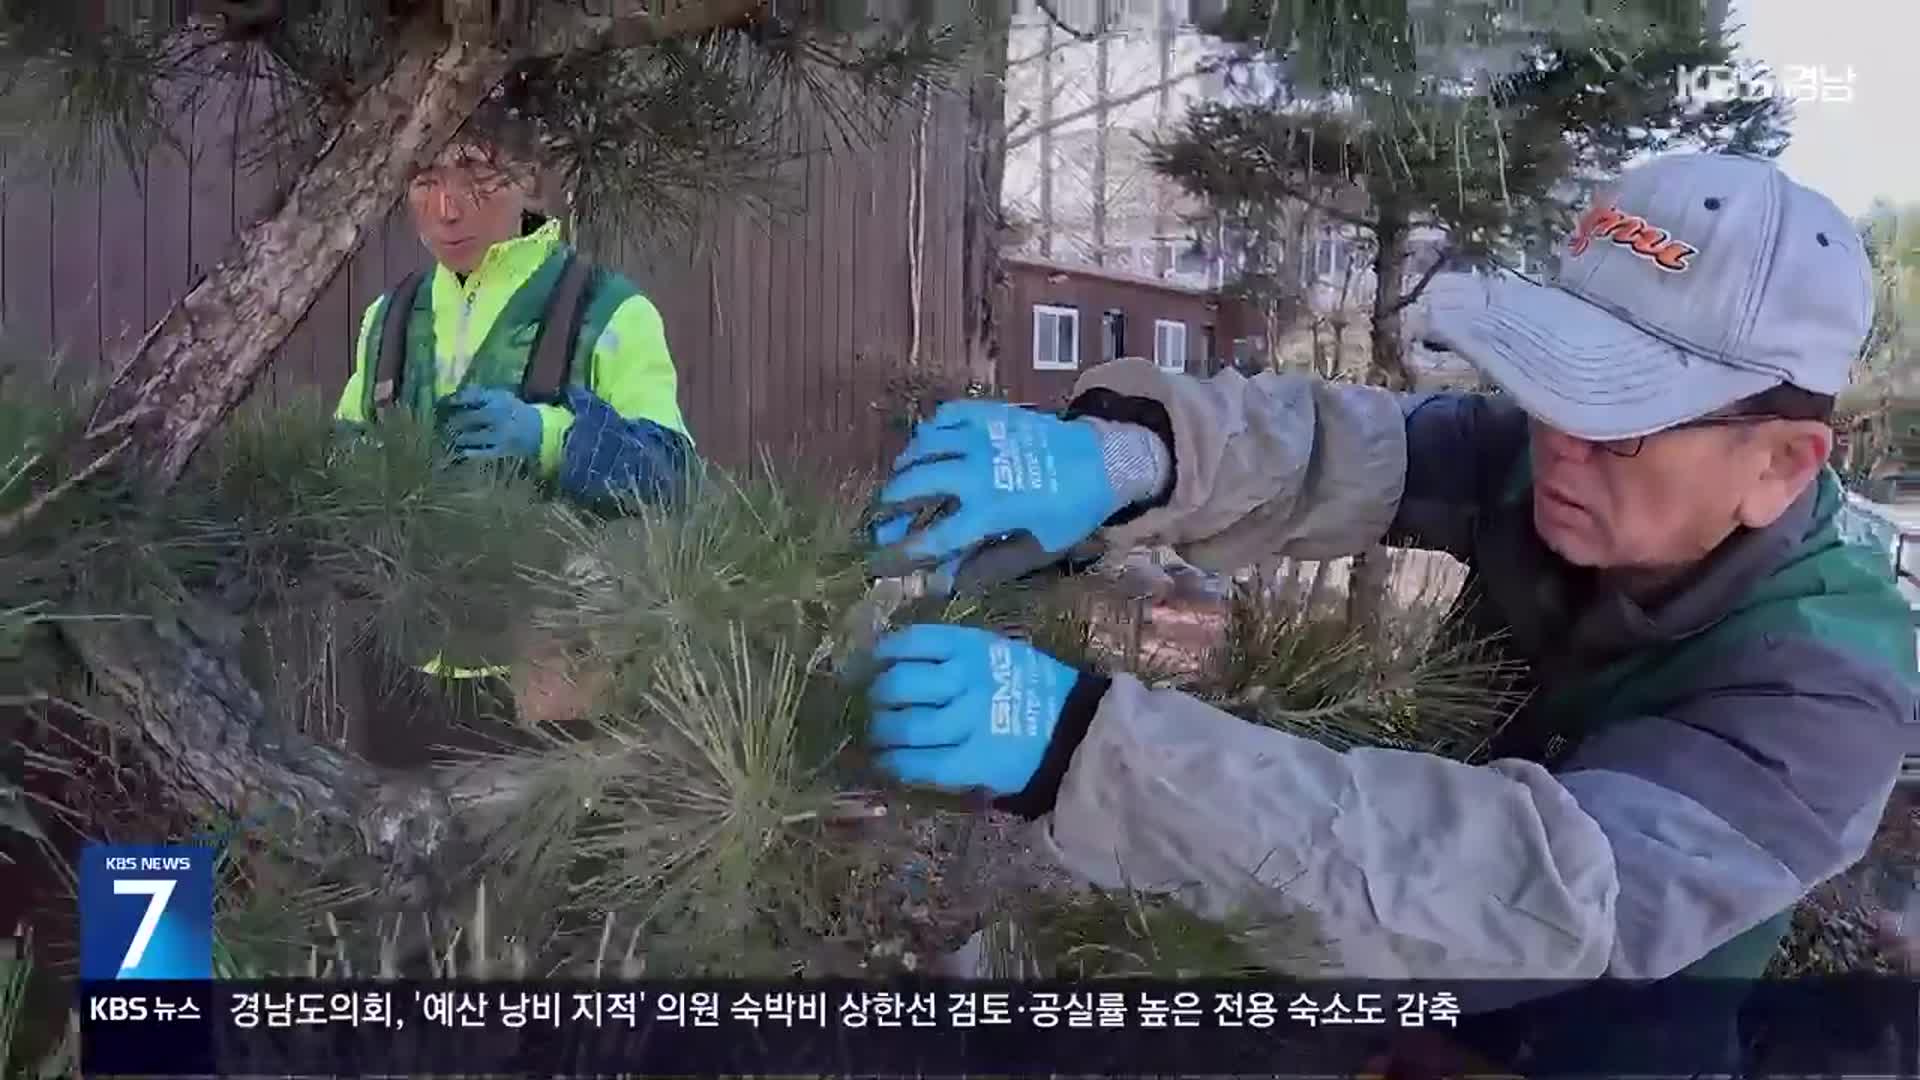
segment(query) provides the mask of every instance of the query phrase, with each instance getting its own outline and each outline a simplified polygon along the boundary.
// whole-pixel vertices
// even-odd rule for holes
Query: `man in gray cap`
[[[1067,668],[1025,644],[963,627],[912,626],[881,640],[869,735],[882,766],[907,783],[994,790],[1002,807],[1042,819],[1043,845],[1062,866],[1102,886],[1171,890],[1205,916],[1291,907],[1312,911],[1346,975],[1384,978],[1661,979],[1679,972],[1758,977],[1805,893],[1862,858],[1891,791],[1916,695],[1914,631],[1883,556],[1840,542],[1834,523],[1845,497],[1830,468],[1829,412],[1870,326],[1869,263],[1850,221],[1829,201],[1758,158],[1692,154],[1661,157],[1628,172],[1583,215],[1552,281],[1443,274],[1425,302],[1423,335],[1472,361],[1506,393],[1410,395],[1292,375],[1185,377],[1126,360],[1087,372],[1060,416],[978,401],[948,404],[918,429],[882,493],[882,565],[956,567],[961,585],[1011,537],[1047,563],[1092,536],[1122,548],[1169,543],[1194,565],[1220,572],[1283,556],[1325,560],[1386,543],[1452,552],[1474,569],[1472,619],[1526,663],[1535,694],[1481,766],[1381,748],[1343,751],[1236,719],[1177,692]],[[897,515],[932,502],[947,514],[909,533]]]

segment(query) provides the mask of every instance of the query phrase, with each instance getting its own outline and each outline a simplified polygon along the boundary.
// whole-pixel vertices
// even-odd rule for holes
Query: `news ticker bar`
[[[1373,1054],[1416,1033],[1458,1041],[1496,1059],[1528,1044],[1537,1069],[1542,1046],[1578,1047],[1578,1071],[1729,1071],[1727,1029],[1744,1005],[1743,1036],[1763,1028],[1771,1047],[1805,1069],[1825,1064],[1839,1049],[1836,1034],[1884,1016],[1898,1044],[1920,1046],[1920,982],[1886,979],[1758,984],[1670,980],[1651,989],[1612,984],[1461,983],[1453,985],[1275,981],[877,984],[870,982],[643,982],[637,983],[92,981],[81,984],[82,1066],[86,1073],[129,1075],[393,1074],[399,1072],[727,1075],[745,1073],[1111,1075],[1171,1072],[1262,1075],[1351,1071]]]

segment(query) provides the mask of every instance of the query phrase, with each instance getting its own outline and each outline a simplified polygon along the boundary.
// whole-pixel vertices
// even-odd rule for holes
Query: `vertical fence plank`
[[[804,472],[794,468],[798,422],[793,404],[789,374],[790,353],[785,342],[791,281],[786,271],[794,211],[793,170],[783,169],[779,180],[782,186],[781,200],[765,224],[757,253],[763,267],[761,278],[764,300],[760,308],[759,336],[760,374],[762,392],[756,423],[760,431],[759,441],[796,483],[804,478]]]
[[[832,336],[829,352],[819,363],[832,398],[829,412],[844,463],[851,465],[860,458],[854,448],[854,416],[850,406],[850,374],[854,349],[853,307],[857,284],[857,210],[860,197],[858,171],[844,155],[834,155],[829,162],[832,198],[832,228],[823,253],[829,266],[825,279],[830,283],[832,323]]]
[[[963,310],[967,293],[965,279],[964,224],[970,154],[966,96],[957,92],[942,96],[943,136],[935,148],[960,148],[960,152],[936,152],[932,158],[939,163],[940,184],[931,197],[933,210],[938,214],[937,234],[940,254],[939,318],[931,331],[943,349],[945,370],[957,389],[964,383],[967,371]]]
[[[368,308],[386,289],[386,222],[378,219],[366,230],[345,272],[348,293],[347,312],[340,324],[326,328],[329,334],[345,343],[338,348],[343,357],[350,355],[359,322]],[[343,383],[348,369],[340,364],[323,366],[323,371],[336,372]]]
[[[710,341],[711,317],[708,295],[707,265],[701,254],[704,233],[693,230],[682,244],[666,250],[644,238],[632,237],[626,243],[637,255],[644,252],[645,264],[652,272],[641,286],[661,314],[678,380],[682,413],[703,456],[707,454],[709,432],[706,403],[715,361]]]
[[[714,392],[708,403],[706,423],[715,436],[711,443],[715,460],[739,465],[744,444],[739,402],[745,398],[744,366],[740,361],[737,311],[741,300],[732,274],[735,224],[732,214],[721,214],[709,227],[710,255],[707,275],[711,300],[710,319],[710,338],[716,378],[712,386]]]
[[[189,276],[189,289],[232,252],[235,172],[232,132],[232,112],[239,100],[234,86],[212,82],[204,88],[202,99],[192,118],[191,153],[188,163],[188,250]]]
[[[6,260],[9,266],[5,282],[5,315],[9,336],[15,345],[32,352],[47,352],[52,344],[51,245],[52,190],[46,178],[22,174],[9,185],[5,226]]]
[[[783,449],[774,421],[778,408],[772,399],[774,384],[770,367],[775,361],[767,338],[774,297],[774,285],[771,272],[773,232],[779,225],[775,213],[744,216],[747,304],[751,317],[748,331],[749,344],[746,352],[750,390],[750,448],[756,457],[764,453],[777,455]]]
[[[689,403],[698,418],[689,422],[699,425],[703,445],[723,446],[725,437],[717,424],[718,403],[723,397],[726,377],[725,357],[718,340],[720,301],[717,291],[716,249],[717,231],[710,223],[692,230],[693,255],[688,261],[684,295],[689,303],[682,309],[688,337],[698,344],[698,350],[677,355],[677,366],[683,371],[691,370],[698,375],[698,383],[689,395]]]
[[[0,153],[0,348],[8,348],[15,344],[6,314],[5,298],[6,294],[6,281],[10,274],[6,233],[7,207],[9,200],[8,190],[12,183],[8,178],[9,173],[5,166],[5,156]]]
[[[385,220],[384,241],[385,266],[382,290],[390,289],[408,274],[429,264],[431,257],[420,240],[405,198],[400,198],[390,210]]]
[[[806,458],[808,467],[821,470],[831,469],[831,460],[822,451],[830,433],[822,426],[818,404],[818,368],[813,359],[823,355],[820,340],[822,283],[816,270],[816,254],[821,242],[821,200],[825,193],[816,155],[811,152],[815,117],[810,110],[800,110],[795,117],[795,147],[801,158],[801,196],[803,207],[787,273],[795,285],[793,296],[795,307],[788,327],[788,362],[792,367],[798,430],[806,434]]]
[[[149,325],[146,320],[147,272],[147,232],[145,222],[143,190],[148,166],[144,158],[135,164],[120,163],[106,172],[100,190],[99,267],[101,346],[103,364],[109,368],[119,363],[131,345],[139,340]]]
[[[895,204],[895,194],[902,193],[911,158],[911,138],[890,138],[871,147],[881,161],[890,162],[890,167],[867,170],[862,217],[855,233],[862,286],[857,296],[856,327],[865,331],[856,348],[853,391],[858,448],[863,461],[875,457],[888,419],[885,382],[890,358],[903,356],[907,342],[900,331],[906,292],[904,215]],[[905,133],[912,121],[901,111],[903,125],[887,133]]]
[[[751,212],[739,212],[734,215],[733,254],[735,304],[739,316],[736,324],[739,331],[737,359],[741,397],[742,445],[749,460],[758,460],[763,432],[758,415],[765,405],[765,379],[763,346],[765,310],[765,219]]]
[[[83,379],[92,377],[97,370],[99,355],[99,186],[91,177],[60,182],[53,191],[51,203],[49,266],[50,316],[50,342],[63,371]]]
[[[646,291],[661,312],[679,382],[679,398],[685,419],[704,454],[708,411],[705,402],[712,394],[714,356],[710,337],[709,262],[703,252],[701,233],[693,232],[682,243],[670,247],[651,245],[650,265],[657,270]]]
[[[820,428],[811,392],[813,357],[818,354],[809,334],[813,320],[811,309],[818,289],[806,263],[817,239],[817,199],[819,192],[806,142],[812,122],[805,113],[795,113],[788,146],[793,159],[789,169],[793,205],[787,219],[785,256],[778,270],[784,284],[785,306],[776,316],[773,334],[783,377],[783,408],[794,461],[808,471],[814,485],[830,485],[835,478],[819,471],[823,463],[817,447],[829,433]]]
[[[144,324],[151,326],[162,318],[187,290],[190,271],[190,173],[186,152],[191,144],[191,126],[176,134],[179,145],[157,144],[148,154],[143,208],[146,232],[146,298]],[[176,88],[161,88],[161,96],[176,104],[184,95]]]

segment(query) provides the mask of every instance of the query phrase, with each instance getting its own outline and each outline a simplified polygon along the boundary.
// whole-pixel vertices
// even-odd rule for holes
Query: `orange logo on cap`
[[[1593,206],[1580,218],[1569,241],[1569,252],[1576,256],[1583,254],[1594,239],[1607,239],[1630,250],[1668,272],[1680,272],[1689,269],[1691,258],[1700,252],[1696,247],[1673,238],[1670,231],[1653,226],[1643,217],[1627,214],[1607,202]]]

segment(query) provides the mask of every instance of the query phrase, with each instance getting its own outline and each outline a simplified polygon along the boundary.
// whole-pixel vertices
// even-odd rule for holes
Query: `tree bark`
[[[385,78],[361,96],[316,161],[301,176],[276,214],[244,231],[234,253],[213,268],[131,349],[96,405],[86,431],[82,460],[91,460],[125,440],[149,484],[162,490],[176,481],[201,443],[248,393],[278,347],[314,303],[369,230],[377,226],[402,191],[409,173],[438,152],[510,66],[506,53],[484,47],[422,40],[402,54]]]
[[[1370,341],[1372,354],[1371,381],[1395,390],[1410,390],[1412,379],[1406,365],[1401,329],[1403,282],[1407,258],[1406,244],[1410,228],[1408,217],[1396,207],[1382,207],[1373,231],[1376,243],[1374,258],[1375,292],[1371,318]]]
[[[232,252],[204,276],[121,359],[71,455],[70,483],[126,458],[153,492],[176,483],[202,443],[247,395],[279,346],[403,191],[410,173],[438,153],[518,58],[565,49],[630,45],[709,30],[756,16],[765,0],[706,0],[659,14],[580,15],[528,38],[505,24],[515,7],[484,0],[453,0],[447,10],[452,37],[437,18],[424,18],[383,78],[359,97],[273,215],[245,229]],[[274,726],[267,705],[235,661],[232,636],[207,631],[214,618],[170,620],[75,621],[59,626],[104,707],[100,719],[124,733],[158,778],[180,795],[183,810],[211,820],[274,815],[288,854],[359,854],[373,863],[385,894],[404,903],[431,885],[430,869],[455,844],[490,829],[528,791],[528,780],[503,763],[403,777]],[[1,538],[59,492],[55,488],[0,525]]]
[[[1098,24],[1102,34],[1095,46],[1097,65],[1095,95],[1096,114],[1092,193],[1092,215],[1093,259],[1096,266],[1105,266],[1107,259],[1108,233],[1109,140],[1111,136],[1111,125],[1107,102],[1109,96],[1110,38],[1105,32],[1112,22],[1107,0],[1097,2]]]
[[[66,623],[62,633],[91,677],[93,689],[111,705],[100,718],[120,729],[156,776],[181,798],[180,808],[205,820],[259,820],[267,814],[288,855],[361,856],[380,868],[382,893],[400,902],[419,900],[434,878],[431,868],[456,843],[485,829],[492,819],[472,812],[509,807],[527,786],[500,764],[403,775],[377,769],[355,756],[335,751],[297,734],[273,732],[264,701],[230,657],[230,643],[187,620],[164,623],[131,619]]]
[[[1049,56],[1044,62],[1041,75],[1039,148],[1040,208],[1040,253],[1043,258],[1052,258],[1055,226],[1054,179],[1055,78],[1053,57]],[[1050,50],[1055,40],[1055,24],[1050,21],[1044,31],[1044,43]]]
[[[1401,297],[1406,258],[1405,244],[1409,230],[1408,218],[1400,208],[1382,205],[1374,230],[1376,245],[1374,267],[1376,280],[1370,332],[1371,361],[1369,381],[1401,392],[1412,387],[1401,337]],[[1354,633],[1376,640],[1392,574],[1386,547],[1376,544],[1355,557],[1348,595],[1348,625]]]
[[[981,18],[988,21],[977,67],[970,81],[968,117],[970,160],[963,216],[964,305],[969,381],[985,387],[995,385],[998,349],[998,313],[994,298],[1001,271],[999,251],[1002,231],[1001,206],[1006,137],[1005,86],[1010,4],[994,3],[984,8]]]

